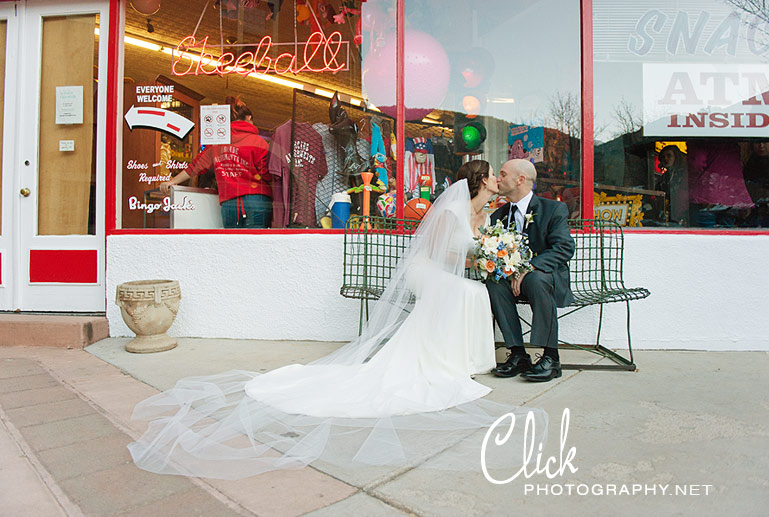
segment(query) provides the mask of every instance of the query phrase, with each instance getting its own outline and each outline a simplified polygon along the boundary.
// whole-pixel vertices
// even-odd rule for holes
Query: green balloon
[[[469,149],[473,149],[480,145],[482,141],[481,135],[479,131],[476,127],[471,125],[466,125],[462,130],[462,138],[468,150]]]

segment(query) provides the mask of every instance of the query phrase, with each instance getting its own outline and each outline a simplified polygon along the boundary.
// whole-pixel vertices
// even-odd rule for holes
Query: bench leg
[[[634,361],[632,347],[631,342],[630,319],[630,308],[629,301],[626,300],[627,318],[627,338],[630,364],[634,366]]]
[[[359,337],[362,333],[362,328],[364,321],[368,321],[369,317],[369,313],[368,298],[361,298],[360,312],[359,317]],[[365,308],[365,320],[364,317],[364,306]]]
[[[596,345],[595,343],[596,348],[600,347],[600,337],[602,326],[604,304],[600,303],[602,304],[599,304],[599,321],[597,330]]]
[[[597,364],[583,365],[563,364],[562,369],[578,369],[582,370],[593,369],[620,370],[635,371],[636,367],[633,361],[632,349],[630,339],[630,312],[629,301],[626,301],[627,319],[627,331],[628,341],[629,359],[626,358],[614,351],[600,345],[600,337],[602,326],[604,304],[600,304],[598,329],[597,331],[596,342],[594,346],[589,347],[588,351],[590,351],[611,360],[614,364],[606,365]],[[563,343],[573,348],[586,350],[579,345]]]
[[[362,329],[364,314],[363,316],[365,298],[361,298],[360,302],[359,319],[359,331],[358,335],[360,336],[362,333]]]

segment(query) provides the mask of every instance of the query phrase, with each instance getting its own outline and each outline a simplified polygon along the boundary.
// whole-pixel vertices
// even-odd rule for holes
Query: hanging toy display
[[[388,179],[386,157],[386,149],[380,125],[372,117],[371,124],[371,140],[370,153],[373,161],[372,166],[379,182],[381,182],[387,189],[388,183]]]

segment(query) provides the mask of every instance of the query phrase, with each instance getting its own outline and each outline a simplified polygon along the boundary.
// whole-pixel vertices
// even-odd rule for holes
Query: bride
[[[128,446],[135,463],[141,468],[158,473],[237,479],[280,468],[299,468],[319,459],[343,465],[413,465],[438,451],[451,445],[451,454],[443,454],[445,467],[468,469],[478,468],[483,434],[504,413],[522,416],[525,411],[480,399],[492,390],[470,378],[475,373],[485,373],[495,366],[494,341],[490,304],[485,285],[464,278],[465,265],[478,227],[486,223],[483,207],[497,191],[496,178],[487,161],[473,160],[459,168],[457,181],[439,197],[418,227],[360,337],[331,354],[307,365],[292,364],[264,374],[238,370],[211,376],[182,379],[172,389],[143,401],[135,408],[133,418],[151,420],[142,438]],[[547,416],[542,410],[529,410],[537,421],[536,432],[544,432]],[[515,426],[514,439],[522,439],[523,423]]]

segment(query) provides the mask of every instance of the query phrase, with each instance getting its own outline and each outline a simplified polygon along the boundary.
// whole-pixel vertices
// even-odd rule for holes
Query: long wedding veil
[[[547,434],[547,414],[542,410],[516,407],[480,398],[454,407],[412,413],[360,417],[293,414],[246,395],[247,384],[260,381],[260,374],[244,369],[215,375],[182,379],[171,389],[143,401],[135,408],[132,419],[150,421],[144,436],[128,446],[136,465],[151,472],[223,479],[238,479],[277,469],[301,468],[313,462],[318,469],[335,468],[379,469],[397,467],[430,467],[455,470],[503,469],[507,474],[524,460],[524,449],[533,451]],[[318,369],[363,365],[379,352],[395,334],[417,304],[428,311],[439,326],[443,304],[451,294],[439,279],[444,275],[463,278],[466,254],[471,241],[468,182],[461,180],[450,187],[436,201],[413,236],[360,337],[310,364]]]

